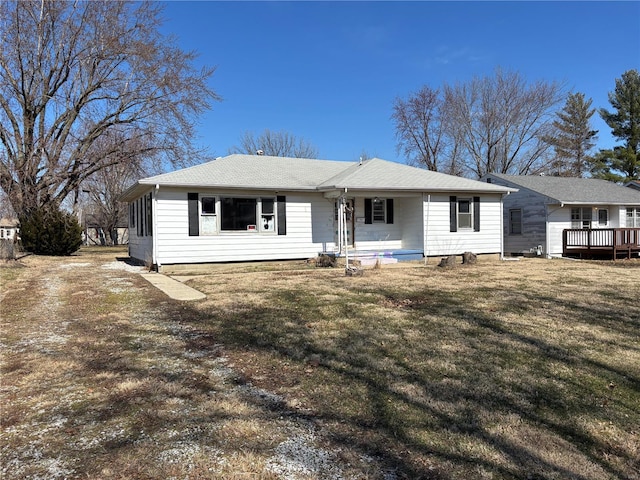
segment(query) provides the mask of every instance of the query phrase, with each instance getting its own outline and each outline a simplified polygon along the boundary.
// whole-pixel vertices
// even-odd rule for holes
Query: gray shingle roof
[[[303,189],[315,189],[320,182],[348,167],[349,162],[331,161],[291,158],[235,154],[206,163],[141,180],[142,183],[178,186],[209,186],[234,188]]]
[[[345,188],[361,190],[375,190],[379,189],[396,190],[437,191],[499,191],[494,188],[484,188],[496,186],[461,177],[440,173],[374,158],[366,161],[361,164],[355,163],[349,168],[341,172],[337,175],[323,182],[318,188],[323,189]],[[505,191],[503,187],[501,191]]]
[[[640,193],[630,188],[626,188],[605,180],[586,178],[545,176],[523,176],[495,174],[488,175],[503,180],[509,185],[528,189],[549,197],[549,199],[558,203],[571,204],[597,204],[640,205]]]
[[[152,185],[179,187],[196,187],[246,189],[288,191],[326,191],[335,189],[401,191],[413,191],[508,192],[508,188],[426,170],[380,159],[373,159],[362,162],[351,162],[264,156],[235,154],[199,165],[139,180],[123,194],[122,200],[129,201],[137,197]]]

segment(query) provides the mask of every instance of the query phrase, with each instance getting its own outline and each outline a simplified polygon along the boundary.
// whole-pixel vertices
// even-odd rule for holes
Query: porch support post
[[[343,245],[344,243],[343,238],[344,234],[343,229],[344,224],[343,220],[344,212],[344,198],[342,195],[338,200],[338,250],[339,254],[343,254]]]

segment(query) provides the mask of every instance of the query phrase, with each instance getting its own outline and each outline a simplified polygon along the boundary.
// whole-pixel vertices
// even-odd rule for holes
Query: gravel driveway
[[[2,321],[0,326],[2,430],[0,436],[1,479],[127,478],[226,478],[307,479],[396,478],[392,471],[383,469],[375,459],[331,443],[320,426],[293,409],[286,399],[254,386],[239,375],[225,355],[225,347],[198,328],[189,308],[164,296],[140,277],[141,268],[128,265],[108,253],[85,254],[68,258],[24,257],[21,268],[0,268]]]

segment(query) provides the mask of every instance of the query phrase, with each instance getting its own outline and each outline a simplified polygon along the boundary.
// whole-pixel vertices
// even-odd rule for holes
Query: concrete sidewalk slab
[[[178,281],[160,273],[141,273],[140,275],[157,288],[173,299],[185,301],[205,299],[206,295]]]

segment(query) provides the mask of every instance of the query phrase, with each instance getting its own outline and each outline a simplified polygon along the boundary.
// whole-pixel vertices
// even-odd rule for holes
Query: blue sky
[[[405,98],[425,84],[437,89],[445,83],[465,82],[475,76],[491,75],[497,67],[520,72],[529,82],[540,80],[564,82],[568,91],[581,92],[593,100],[593,107],[611,108],[607,96],[625,70],[640,68],[640,2],[231,2],[192,2],[176,1],[165,4],[163,32],[176,35],[180,48],[199,52],[198,64],[217,67],[210,86],[224,99],[200,119],[199,140],[214,156],[225,156],[245,131],[283,130],[306,139],[318,148],[320,158],[353,161],[362,153],[404,163],[404,158],[396,152],[394,125],[390,118],[395,97]],[[599,131],[599,148],[607,148],[617,144],[596,112],[591,125]]]

